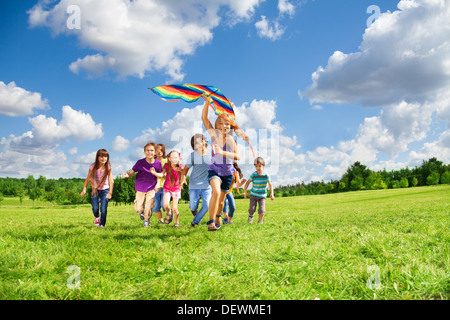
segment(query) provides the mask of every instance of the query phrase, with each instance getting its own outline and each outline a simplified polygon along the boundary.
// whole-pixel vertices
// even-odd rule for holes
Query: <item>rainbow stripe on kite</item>
[[[205,85],[183,84],[177,84],[175,85],[167,85],[152,87],[149,89],[166,101],[170,102],[182,100],[189,103],[195,102],[205,93],[213,99],[210,105],[214,110],[217,115],[225,119],[246,137],[245,139],[249,145],[254,157],[256,156],[248,139],[243,132],[237,125],[235,121],[235,115],[233,107],[230,101],[221,93],[219,89],[213,86]],[[224,116],[229,115],[230,117]]]
[[[221,93],[219,89],[213,86],[205,85],[183,84],[176,85],[168,85],[153,87],[149,89],[162,98],[162,99],[170,102],[182,100],[189,103],[195,102],[205,93],[212,98],[212,107],[217,115],[222,115],[227,114],[231,116],[234,121],[235,117],[233,107],[230,101]]]

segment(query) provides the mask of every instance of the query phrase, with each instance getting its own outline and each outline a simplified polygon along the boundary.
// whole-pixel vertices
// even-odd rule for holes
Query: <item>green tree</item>
[[[400,186],[401,188],[405,188],[409,187],[409,183],[407,178],[402,178],[400,181]]]
[[[364,180],[363,177],[359,176],[355,176],[353,180],[351,180],[350,185],[351,190],[356,191],[361,189],[363,185]]]
[[[439,181],[440,176],[438,172],[432,172],[427,178],[427,185],[436,185],[440,182]]]
[[[450,171],[446,171],[442,174],[441,179],[441,183],[444,184],[450,184]]]

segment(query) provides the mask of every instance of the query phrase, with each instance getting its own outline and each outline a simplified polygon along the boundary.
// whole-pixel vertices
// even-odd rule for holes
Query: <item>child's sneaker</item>
[[[144,220],[144,215],[142,212],[140,215],[140,219],[143,220]]]
[[[150,227],[150,221],[149,220],[145,220],[144,223],[144,227]]]
[[[100,223],[100,217],[96,217],[95,220],[94,225],[97,227],[99,227]]]
[[[258,224],[263,224],[263,220],[258,220]]]
[[[248,219],[248,223],[251,223],[249,224],[253,223],[253,217],[249,217]]]

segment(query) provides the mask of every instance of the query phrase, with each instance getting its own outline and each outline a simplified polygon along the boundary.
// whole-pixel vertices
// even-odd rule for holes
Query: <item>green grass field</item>
[[[11,199],[5,199],[0,205],[0,299],[103,299],[236,300],[371,299],[450,299],[450,230],[450,186],[443,186],[354,192],[329,195],[277,198],[273,202],[267,199],[265,224],[247,224],[248,200],[238,200],[234,225],[225,225],[219,232],[207,232],[206,224],[193,229],[190,225],[192,217],[187,204],[181,204],[181,227],[177,229],[170,225],[158,225],[154,215],[151,228],[144,229],[141,221],[130,206],[109,206],[106,229],[94,228],[90,206],[64,207],[22,207]],[[77,283],[81,289],[74,288]]]

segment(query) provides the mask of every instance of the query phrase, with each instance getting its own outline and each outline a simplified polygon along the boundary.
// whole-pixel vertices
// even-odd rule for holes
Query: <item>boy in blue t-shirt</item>
[[[185,166],[182,172],[181,183],[181,188],[186,182],[186,177],[190,168],[192,168],[189,181],[189,207],[194,217],[194,218],[191,224],[194,227],[199,224],[206,213],[209,209],[209,204],[212,192],[208,177],[208,166],[211,162],[211,153],[208,149],[206,139],[203,135],[198,133],[191,137],[191,146],[194,151],[190,155],[185,163]],[[202,199],[202,206],[200,210],[198,210],[200,199]]]
[[[274,192],[270,177],[267,173],[264,172],[265,162],[262,157],[256,158],[254,163],[256,171],[251,174],[250,177],[244,186],[244,198],[247,199],[247,189],[251,181],[252,183],[252,188],[250,194],[250,206],[248,212],[249,212],[248,223],[253,223],[253,216],[257,205],[259,206],[258,213],[259,216],[258,223],[263,223],[263,218],[265,214],[265,202],[267,194],[266,186],[269,185],[270,191],[270,196],[271,200],[274,200]]]

